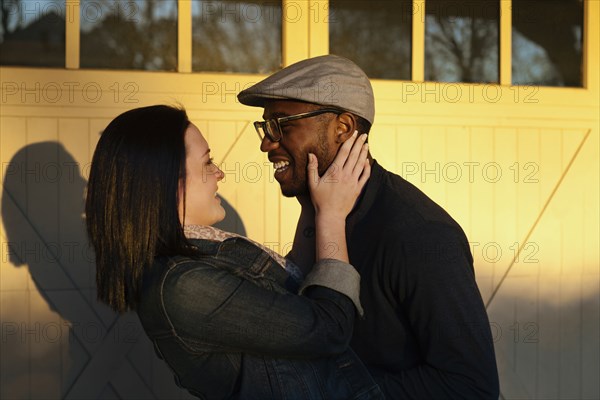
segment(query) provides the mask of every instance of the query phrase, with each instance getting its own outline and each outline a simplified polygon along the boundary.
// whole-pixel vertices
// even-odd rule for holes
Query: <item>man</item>
[[[399,176],[387,171],[369,156],[372,168],[370,178],[353,211],[347,219],[347,238],[350,261],[361,274],[361,300],[366,316],[356,322],[351,346],[365,363],[389,399],[497,399],[499,394],[498,378],[489,323],[474,277],[473,261],[465,234],[457,223],[440,207],[418,189]],[[364,72],[349,60],[331,54],[302,61],[285,68],[237,95],[241,103],[264,108],[263,121],[254,124],[262,140],[260,148],[274,164],[276,178],[284,195],[297,198],[303,208],[290,257],[305,269],[314,258],[314,211],[308,190],[306,167],[309,152],[317,156],[321,175],[331,163],[340,145],[356,131],[368,133],[374,119],[374,98],[370,83]]]

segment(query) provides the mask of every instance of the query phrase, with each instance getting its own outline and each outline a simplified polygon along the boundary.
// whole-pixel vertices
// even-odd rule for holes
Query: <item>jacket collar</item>
[[[241,267],[251,276],[257,278],[266,277],[277,282],[289,290],[294,292],[298,289],[299,283],[283,268],[279,264],[268,252],[264,251],[246,238],[240,237],[233,237],[220,241],[216,241],[204,239],[189,239],[190,243],[195,246],[201,255],[213,257],[224,262]]]

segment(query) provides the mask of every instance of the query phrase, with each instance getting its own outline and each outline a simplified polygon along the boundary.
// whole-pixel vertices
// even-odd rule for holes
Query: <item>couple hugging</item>
[[[226,217],[216,192],[224,173],[211,161],[210,146],[183,109],[160,105],[129,110],[115,118],[102,134],[93,157],[86,200],[87,231],[96,254],[98,298],[119,312],[135,309],[158,354],[171,368],[179,385],[201,399],[498,399],[499,385],[489,321],[474,277],[473,260],[464,231],[445,211],[414,186],[380,166],[369,153],[367,138],[375,116],[373,90],[364,72],[350,60],[331,55],[304,60],[283,69],[237,95],[242,104],[264,108],[263,120],[253,123],[260,138],[260,150],[267,153],[284,196],[297,198],[302,206],[291,253],[280,257],[252,240],[211,226]]]

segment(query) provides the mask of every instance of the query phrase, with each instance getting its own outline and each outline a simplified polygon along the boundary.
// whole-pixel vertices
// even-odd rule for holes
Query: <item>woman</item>
[[[334,163],[343,167],[330,169],[321,179],[317,172],[318,161],[311,154],[308,167],[311,195],[316,211],[317,262],[300,286],[298,275],[287,271],[284,259],[267,251],[260,245],[238,236],[209,227],[226,216],[216,192],[223,173],[212,161],[207,143],[198,129],[190,123],[184,110],[166,106],[151,106],[128,111],[111,122],[103,133],[95,150],[90,172],[86,204],[88,234],[96,253],[98,297],[117,311],[135,310],[161,358],[171,367],[179,384],[200,398],[279,399],[364,399],[382,398],[379,389],[357,357],[348,349],[355,313],[361,310],[358,298],[359,276],[348,261],[345,237],[345,220],[369,175],[365,138],[353,136],[343,144]]]

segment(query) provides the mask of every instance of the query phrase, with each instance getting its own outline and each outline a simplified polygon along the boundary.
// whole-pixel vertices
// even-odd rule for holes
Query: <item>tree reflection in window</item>
[[[370,78],[411,80],[412,8],[412,1],[407,0],[365,1],[329,0],[329,24],[330,52],[351,59],[365,71]],[[310,17],[323,18],[323,7],[317,12],[313,12]],[[318,2],[311,2],[311,7],[321,4]]]
[[[64,0],[39,0],[34,2],[25,0],[0,0],[0,65],[60,67],[65,66],[65,11]]]
[[[479,0],[459,1],[437,0],[426,0],[425,38],[425,79],[431,81],[454,82],[498,82],[499,78],[498,59],[499,1]]]
[[[81,16],[81,67],[90,68],[157,70],[175,70],[177,63],[177,0],[132,0],[124,1],[102,0],[81,0],[80,6]]]
[[[207,71],[261,73],[270,73],[280,68],[282,60],[281,53],[281,29],[282,14],[280,2],[271,0],[267,1],[237,1],[233,0],[207,1],[193,0],[192,5],[192,27],[193,31],[192,40],[192,71]]]
[[[582,87],[583,11],[583,0],[513,0],[512,5],[512,74],[513,84],[519,85],[528,84],[551,86],[559,86]]]

